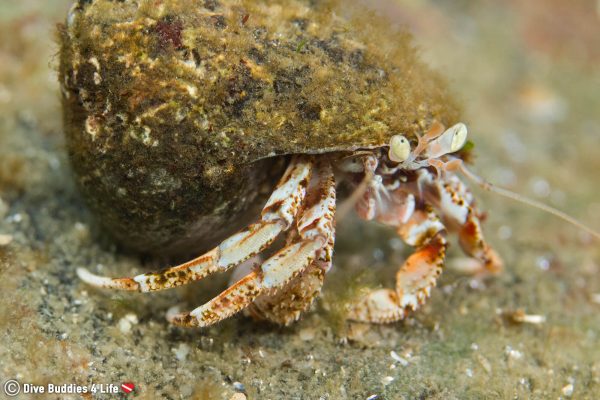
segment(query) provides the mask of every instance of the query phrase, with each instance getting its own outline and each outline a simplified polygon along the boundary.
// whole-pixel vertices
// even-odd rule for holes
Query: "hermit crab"
[[[442,79],[420,61],[408,35],[394,30],[386,20],[363,8],[339,1],[267,0],[80,0],[73,5],[65,25],[60,27],[60,79],[68,148],[80,189],[106,228],[127,247],[144,252],[163,254],[202,254],[184,264],[130,278],[107,278],[78,268],[81,280],[98,287],[146,292],[176,287],[239,267],[231,286],[204,305],[186,313],[168,312],[168,321],[181,326],[208,326],[244,310],[248,315],[288,325],[308,309],[319,292],[332,262],[335,233],[336,188],[349,193],[346,200],[362,219],[391,226],[415,251],[398,270],[395,289],[378,289],[357,300],[349,310],[349,319],[378,323],[398,321],[424,303],[443,268],[449,233],[455,232],[465,253],[473,259],[480,271],[498,272],[503,262],[484,239],[474,198],[460,177],[461,173],[489,189],[494,188],[465,169],[469,154],[466,126],[459,120],[460,112]]]

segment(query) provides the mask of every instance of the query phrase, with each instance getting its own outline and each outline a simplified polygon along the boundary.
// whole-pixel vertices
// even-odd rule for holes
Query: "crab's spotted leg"
[[[311,265],[274,294],[264,294],[259,296],[249,307],[244,310],[245,314],[254,318],[267,320],[280,325],[287,325],[299,319],[302,313],[308,310],[321,291],[325,276],[331,267],[334,242],[333,230],[329,241],[320,253],[319,257],[313,261]]]
[[[351,308],[349,318],[353,320],[375,323],[386,323],[395,321],[405,318],[408,313],[415,310],[424,303],[442,270],[447,245],[445,228],[432,210],[416,210],[406,224],[400,225],[398,232],[405,242],[410,245],[414,246],[418,249],[410,256],[399,270],[396,276],[396,290],[380,289],[372,291]]]
[[[291,281],[312,266],[315,260],[330,259],[331,255],[329,246],[333,243],[335,199],[335,184],[331,166],[326,162],[321,162],[318,167],[316,177],[311,181],[306,203],[297,225],[298,235],[296,240],[279,251],[263,263],[260,268],[248,274],[212,300],[190,312],[177,314],[169,313],[167,317],[169,321],[177,325],[186,326],[206,326],[211,325],[228,317],[247,307],[261,295],[274,293],[283,288]]]
[[[313,263],[302,272],[274,294],[264,294],[257,297],[254,302],[245,309],[245,315],[260,320],[267,320],[276,324],[286,326],[298,320],[303,312],[307,311],[321,291],[324,280],[326,268],[322,268],[317,261],[313,261]]]
[[[459,236],[459,242],[464,252],[474,259],[469,262],[463,262],[462,271],[473,273],[485,272],[490,273],[497,273],[501,271],[503,264],[501,259],[494,249],[485,241],[476,209],[473,203],[473,197],[467,188],[455,174],[448,173],[445,178],[436,178],[426,170],[421,170],[419,178],[425,194],[426,200],[436,205],[443,217],[449,220],[449,226],[456,226]]]
[[[497,253],[485,240],[476,208],[471,194],[468,189],[456,175],[450,175],[450,184],[443,186],[448,193],[447,198],[452,198],[454,202],[466,209],[466,217],[463,222],[459,220],[460,226],[458,230],[460,246],[466,254],[476,260],[476,269],[471,271],[476,273],[481,272],[496,274],[500,272],[503,268],[503,262],[501,258]],[[446,212],[442,208],[441,212]]]
[[[146,292],[167,289],[183,285],[195,280],[199,280],[213,273],[225,271],[259,253],[270,245],[280,233],[290,228],[294,221],[306,193],[306,189],[309,183],[314,165],[311,157],[295,156],[267,203],[263,209],[261,220],[223,241],[220,245],[199,257],[186,263],[157,272],[142,274],[132,278],[114,278],[97,276],[82,268],[77,269],[78,276],[85,282],[98,287]]]
[[[503,262],[501,258],[493,248],[484,240],[479,220],[471,208],[466,222],[461,228],[459,232],[459,243],[464,252],[475,260],[474,269],[472,266],[468,271],[463,267],[463,271],[469,272],[475,274],[482,272],[496,274],[502,271],[503,267]],[[465,262],[465,266],[469,264]]]

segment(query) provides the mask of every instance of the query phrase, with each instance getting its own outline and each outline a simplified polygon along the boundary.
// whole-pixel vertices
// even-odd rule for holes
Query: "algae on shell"
[[[458,121],[458,111],[441,78],[420,61],[408,34],[396,31],[372,13],[342,1],[227,1],[169,0],[160,2],[99,0],[76,3],[60,33],[61,45],[59,78],[62,86],[65,128],[71,159],[84,195],[105,226],[128,246],[147,251],[161,251],[173,246],[182,247],[199,238],[203,249],[242,225],[249,210],[260,203],[282,170],[272,156],[296,153],[318,153],[386,145],[392,135],[401,133],[412,139],[436,120],[448,126]]]

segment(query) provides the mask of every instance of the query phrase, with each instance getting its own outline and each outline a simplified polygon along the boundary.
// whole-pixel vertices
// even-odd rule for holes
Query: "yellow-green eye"
[[[468,133],[466,125],[463,123],[458,123],[448,129],[438,137],[430,141],[427,146],[427,154],[428,158],[438,158],[446,154],[453,153],[461,149],[466,143]]]
[[[449,131],[453,132],[450,149],[450,152],[455,152],[459,150],[463,147],[466,142],[468,133],[466,125],[463,123],[458,123],[449,129]]]
[[[401,135],[396,135],[391,138],[389,151],[388,155],[391,161],[398,162],[402,162],[408,159],[411,150],[409,141],[405,137]]]

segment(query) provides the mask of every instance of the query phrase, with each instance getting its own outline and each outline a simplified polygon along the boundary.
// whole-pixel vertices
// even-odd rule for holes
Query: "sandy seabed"
[[[63,19],[69,6],[66,0],[0,2],[0,383],[16,378],[22,385],[101,385],[105,389],[127,382],[135,383],[133,394],[116,396],[143,399],[230,399],[239,392],[251,399],[539,399],[558,398],[595,399],[600,391],[600,245],[587,235],[548,215],[474,189],[482,209],[487,211],[486,236],[505,259],[505,271],[498,277],[481,281],[447,270],[426,306],[404,322],[383,326],[344,323],[340,317],[342,306],[362,285],[393,285],[395,269],[411,252],[389,230],[348,218],[339,222],[335,262],[322,295],[311,313],[290,328],[280,328],[238,317],[203,331],[170,327],[163,318],[167,309],[176,303],[192,309],[225,287],[224,276],[170,292],[146,295],[103,292],[86,287],[76,278],[75,267],[102,265],[109,275],[130,275],[165,266],[162,262],[124,254],[98,227],[75,188],[64,147],[56,71],[55,24]],[[600,227],[598,176],[600,169],[600,13],[594,1],[399,1],[378,3],[393,22],[406,25],[414,33],[424,58],[449,78],[452,89],[465,106],[465,118],[476,146],[475,170],[496,183],[563,209],[596,228]],[[47,395],[51,398],[115,398],[115,393],[100,393]],[[546,319],[541,323],[521,323],[519,311]],[[462,256],[454,244],[449,259]]]

